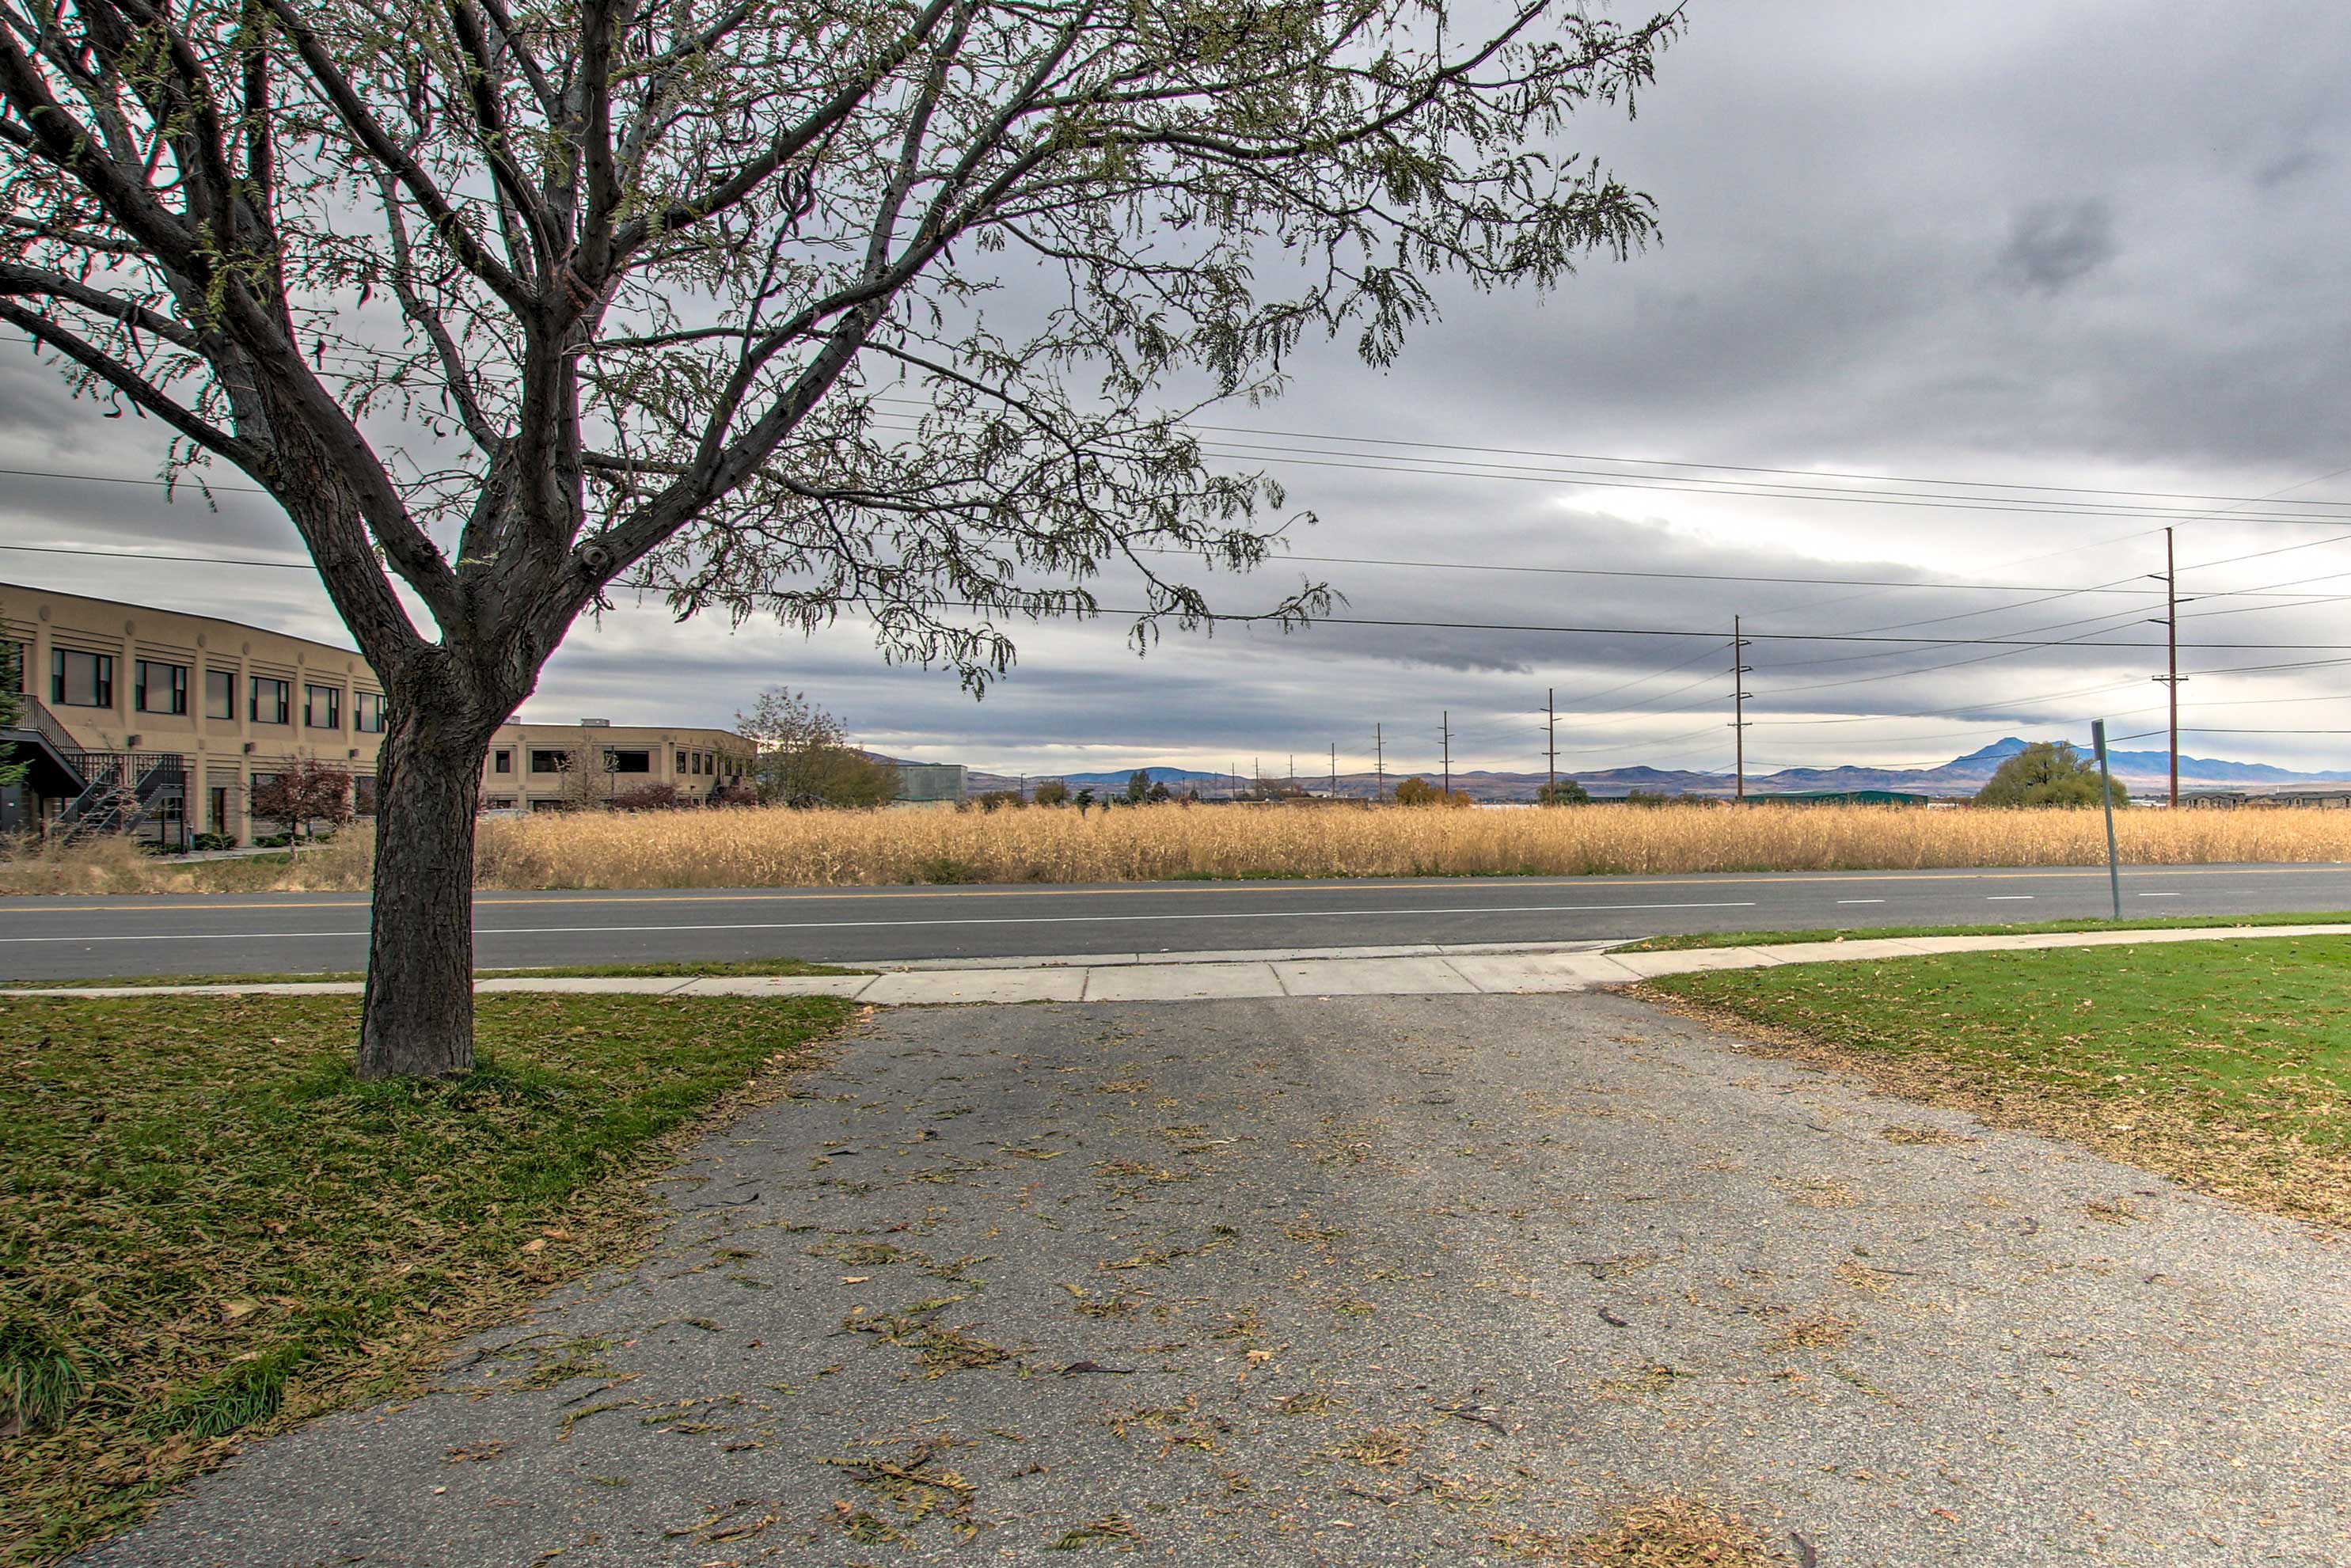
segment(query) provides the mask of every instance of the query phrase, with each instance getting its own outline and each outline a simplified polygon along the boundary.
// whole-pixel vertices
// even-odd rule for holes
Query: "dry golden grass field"
[[[1166,806],[1078,812],[1074,810],[805,811],[763,808],[676,812],[548,814],[483,822],[476,849],[479,885],[502,889],[1103,882],[1200,878],[1641,873],[2094,864],[2104,861],[2103,824],[2096,811],[1938,810],[1865,806],[1598,806],[1501,810],[1368,806]],[[295,856],[176,865],[120,843],[18,851],[0,862],[0,893],[320,890],[364,887],[371,843],[363,829]],[[2139,864],[2351,861],[2351,811],[2308,809],[2126,811],[2116,819],[2123,859]]]

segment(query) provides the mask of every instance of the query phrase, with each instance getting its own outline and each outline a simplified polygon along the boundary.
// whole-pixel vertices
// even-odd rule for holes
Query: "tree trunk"
[[[363,1080],[402,1075],[450,1079],[471,1071],[474,1061],[472,893],[475,830],[482,762],[492,730],[451,720],[430,702],[395,700],[380,759],[371,941],[357,1070]]]

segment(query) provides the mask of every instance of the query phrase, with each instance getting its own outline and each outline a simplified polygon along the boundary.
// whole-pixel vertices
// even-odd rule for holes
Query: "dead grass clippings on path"
[[[1634,1499],[1613,1508],[1596,1527],[1567,1542],[1565,1560],[1576,1568],[1770,1568],[1791,1561],[1760,1530],[1736,1512],[1726,1512],[1704,1499],[1671,1492],[1657,1492]]]
[[[1927,1105],[1966,1112],[1990,1126],[2028,1131],[2072,1142],[2110,1160],[2158,1174],[2187,1187],[2291,1218],[2351,1229],[2351,1154],[2303,1143],[2283,1144],[2146,1102],[2131,1107],[2127,1120],[2118,1119],[2116,1105],[2095,1099],[2053,1093],[2041,1082],[2010,1081],[1929,1049],[1911,1048],[1897,1052],[1849,1047],[1646,985],[1625,988],[1627,995],[1717,1031],[1738,1037],[1750,1054],[1778,1058],[1857,1080],[1882,1093]]]

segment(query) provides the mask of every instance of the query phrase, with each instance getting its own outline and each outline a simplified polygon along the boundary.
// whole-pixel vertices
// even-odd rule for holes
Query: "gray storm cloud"
[[[1368,764],[1375,724],[1413,768],[1431,764],[1439,713],[1450,712],[1468,762],[1526,768],[1541,754],[1543,695],[1555,687],[1577,766],[1646,760],[1727,767],[1729,621],[1765,633],[2088,639],[2046,649],[1764,641],[1750,650],[1753,756],[1769,765],[1933,761],[2010,733],[2074,733],[2099,713],[2126,731],[2159,700],[2159,653],[2098,643],[2153,643],[2164,507],[2173,511],[2193,607],[2189,725],[2306,732],[2351,728],[2351,654],[2252,645],[2349,643],[2340,601],[2214,598],[2241,588],[2351,594],[2351,542],[2237,561],[2350,531],[2255,520],[2350,485],[2351,307],[2338,261],[2351,235],[2351,11],[2275,3],[2239,6],[2223,30],[2186,3],[2022,0],[1942,9],[1762,0],[1698,6],[1631,124],[1593,118],[1569,134],[1657,200],[1664,241],[1624,266],[1594,263],[1552,297],[1453,295],[1391,371],[1371,371],[1333,346],[1308,346],[1282,402],[1219,416],[1233,467],[1263,465],[1318,521],[1288,548],[1340,562],[1276,561],[1256,580],[1207,579],[1218,607],[1248,611],[1307,574],[1341,587],[1358,619],[1690,630],[1694,637],[1333,624],[1292,636],[1231,626],[1134,655],[1115,622],[1028,629],[1014,674],[978,706],[937,674],[882,665],[853,622],[811,641],[762,626],[674,625],[658,606],[624,605],[557,654],[528,712],[722,722],[765,684],[806,685],[888,750],[1039,771],[1159,759],[1213,766],[1298,751]],[[294,557],[291,528],[255,497],[164,502],[152,487],[0,479],[0,543]],[[0,576],[329,633],[333,619],[305,573],[0,552]],[[152,476],[161,436],[135,420],[106,420],[0,343],[0,465]],[[2255,505],[2122,497],[2057,517],[2012,488],[1944,506],[1750,492],[1803,476],[1649,468],[1657,487],[1594,486],[1595,455],[2282,500]],[[2330,766],[2351,758],[2344,737],[2191,735],[2194,753]],[[1362,559],[1711,574],[1626,579],[1354,564]],[[2002,590],[1776,584],[1775,576],[2009,584]],[[1508,454],[1315,441],[1291,433],[1512,449]]]

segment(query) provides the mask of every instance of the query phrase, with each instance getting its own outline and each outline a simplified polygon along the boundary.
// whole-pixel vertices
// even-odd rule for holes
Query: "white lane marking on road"
[[[1841,899],[1836,901],[1839,905],[1851,904],[1882,904],[1888,901],[1883,899]]]
[[[2022,895],[1988,895],[1986,901],[1991,902],[2019,901],[2032,901],[2036,895],[2023,894]]]
[[[2175,898],[2182,895],[2176,893],[2139,893],[2135,895],[2140,898]]]
[[[652,925],[602,925],[502,928],[476,927],[475,936],[774,930],[795,929],[814,930],[915,926],[997,925],[1017,924],[1081,925],[1135,922],[1304,918],[1349,918],[1413,915],[1520,913],[1555,913],[1750,908],[1758,906],[1753,901],[1629,904],[1596,905],[1529,905],[1391,909],[1352,909],[1100,915],[1052,915],[847,921]],[[152,935],[49,936],[0,937],[3,944],[220,940],[349,939],[365,937],[366,931],[172,933]]]

